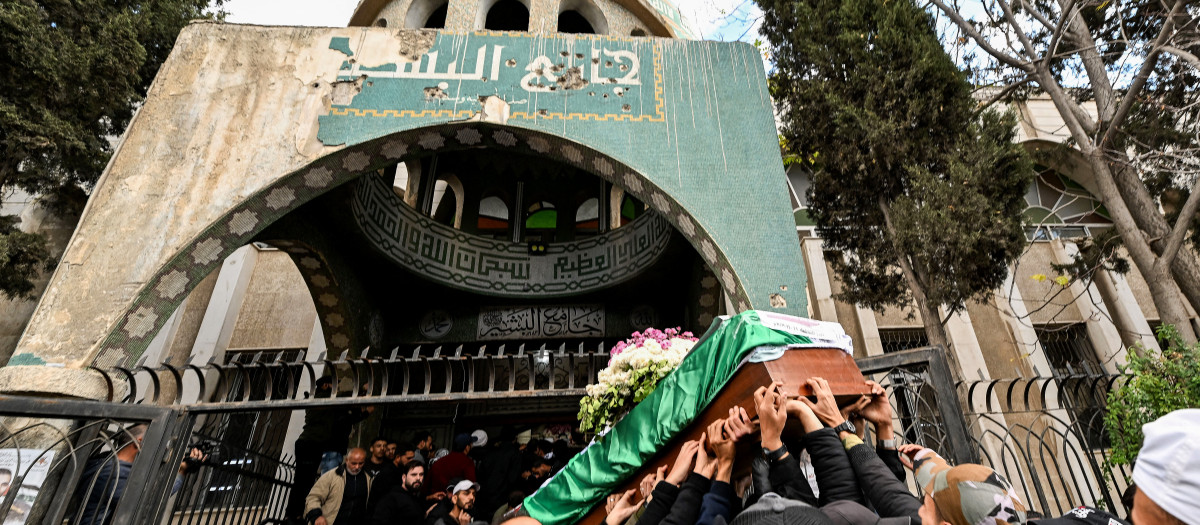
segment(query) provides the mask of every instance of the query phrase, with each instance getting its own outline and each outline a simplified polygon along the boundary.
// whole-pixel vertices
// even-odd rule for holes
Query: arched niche
[[[528,0],[482,0],[476,13],[475,29],[480,30],[484,29],[498,31],[529,31],[531,6]]]
[[[445,0],[414,0],[405,15],[404,28],[409,29],[416,29],[427,28],[434,29],[445,28],[449,2]]]
[[[558,31],[566,33],[597,34],[608,34],[610,29],[606,18],[602,10],[591,0],[563,0],[560,5],[558,21]]]
[[[366,174],[380,175],[378,170],[438,153],[487,148],[527,155],[538,155],[583,169],[610,183],[619,186],[673,226],[690,243],[719,282],[720,288],[741,311],[752,305],[746,287],[715,238],[691,212],[643,174],[604,153],[562,137],[538,131],[484,122],[461,122],[407,130],[341,149],[283,176],[229,208],[174,254],[141,286],[102,339],[92,364],[102,369],[136,362],[184,298],[233,251],[257,239],[260,233],[311,200]],[[385,188],[395,183],[384,180]]]

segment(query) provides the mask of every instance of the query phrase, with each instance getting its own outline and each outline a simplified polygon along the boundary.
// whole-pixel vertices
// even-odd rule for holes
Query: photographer
[[[186,457],[181,462],[177,474],[172,487],[171,494],[175,494],[181,489],[184,482],[184,477],[199,470],[200,466],[208,461],[210,455],[205,452],[202,444],[197,444],[200,446],[193,446]]]

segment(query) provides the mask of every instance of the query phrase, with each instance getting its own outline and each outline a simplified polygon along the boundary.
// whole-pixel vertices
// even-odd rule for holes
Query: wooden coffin
[[[869,394],[864,378],[852,357],[840,349],[796,349],[787,351],[780,359],[764,363],[748,363],[742,367],[706,409],[687,427],[618,489],[613,493],[620,493],[637,487],[644,476],[665,465],[669,467],[674,461],[683,442],[699,438],[713,420],[727,417],[729,409],[736,405],[744,407],[751,418],[757,418],[757,410],[754,404],[753,394],[757,388],[778,381],[782,382],[784,393],[810,396],[814,393],[805,383],[808,378],[821,377],[827,380],[840,406],[855,402],[861,395]],[[750,461],[761,452],[757,438],[739,443],[737,461],[734,468],[735,478],[741,473],[748,472]],[[600,525],[606,516],[605,509],[600,504],[578,523],[585,525]],[[789,421],[785,434],[800,433],[799,425]]]

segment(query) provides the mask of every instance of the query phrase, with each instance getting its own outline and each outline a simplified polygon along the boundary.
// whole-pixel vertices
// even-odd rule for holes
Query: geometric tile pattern
[[[718,245],[694,217],[666,192],[639,173],[609,156],[580,144],[547,133],[483,122],[461,122],[400,132],[345,148],[325,156],[267,186],[228,210],[168,261],[139,291],[123,315],[110,328],[92,365],[102,369],[127,365],[137,360],[182,300],[203,278],[219,267],[224,258],[251,241],[256,234],[285,215],[320,195],[365,173],[386,167],[410,157],[482,147],[486,147],[563,161],[619,186],[638,199],[649,204],[687,238],[719,280],[719,284],[741,311],[751,304],[741,281]],[[597,162],[610,168],[597,169]],[[477,132],[459,134],[466,129]]]

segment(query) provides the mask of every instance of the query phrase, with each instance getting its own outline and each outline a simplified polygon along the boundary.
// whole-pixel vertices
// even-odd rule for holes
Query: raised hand
[[[691,440],[684,443],[680,450],[675,462],[665,480],[670,483],[677,486],[681,485],[686,479],[687,475],[691,470],[696,460],[696,450],[702,447],[702,443],[697,440]]]
[[[708,446],[713,452],[719,462],[732,462],[736,454],[735,443],[732,439],[722,433],[726,420],[719,419],[712,422],[709,426],[706,432]]]
[[[871,402],[871,397],[863,394],[859,399],[852,403],[841,408],[840,412],[844,420],[854,420],[863,418],[860,411]]]
[[[735,442],[723,434],[723,428],[726,422],[722,418],[711,423],[707,430],[707,445],[713,451],[717,461],[717,466],[714,481],[720,481],[729,482],[731,478],[733,465],[736,454]]]
[[[903,465],[911,470],[913,467],[913,462],[916,455],[926,447],[917,444],[907,443],[909,444],[900,445],[897,449],[900,455],[900,459]]]
[[[823,425],[819,418],[815,415],[809,405],[805,403],[806,399],[801,398],[799,399],[791,399],[786,402],[785,407],[788,416],[799,420],[806,434],[823,428]]]
[[[807,380],[807,383],[816,395],[817,400],[815,403],[804,397],[800,398],[824,424],[830,427],[836,427],[845,421],[838,407],[831,390],[827,381],[819,377],[814,377]]]
[[[873,381],[867,381],[868,386],[871,388],[871,395],[870,402],[864,407],[859,410],[860,414],[867,420],[876,426],[878,431],[880,426],[886,426],[890,427],[892,423],[892,411],[890,403],[885,390],[879,385]]]
[[[767,387],[759,387],[753,394],[759,417],[762,447],[771,450],[776,450],[782,446],[781,435],[787,419],[787,413],[784,409],[784,396],[778,391],[782,383],[776,382]]]
[[[634,502],[637,490],[632,489],[619,496],[615,495],[610,496],[610,507],[605,522],[606,525],[619,525],[624,523],[641,507],[645,500]]]
[[[729,409],[729,416],[726,420],[724,428],[726,435],[730,437],[734,442],[740,441],[758,430],[754,422],[751,421],[746,410],[738,405]]]
[[[707,478],[711,479],[716,470],[717,464],[715,458],[709,456],[704,445],[707,441],[707,431],[700,436],[701,446],[697,446],[695,466],[693,472]]]

